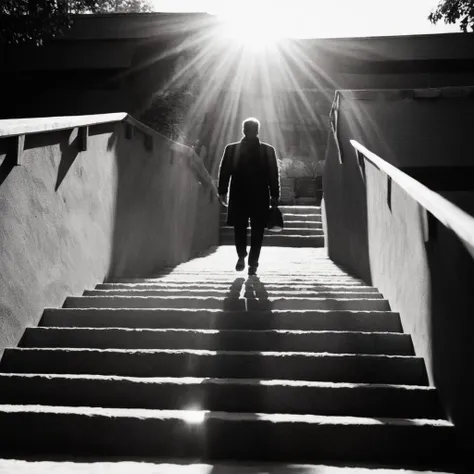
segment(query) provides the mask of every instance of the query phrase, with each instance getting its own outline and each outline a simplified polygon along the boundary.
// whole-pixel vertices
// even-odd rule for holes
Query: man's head
[[[256,118],[250,117],[245,120],[242,125],[242,130],[245,137],[250,138],[254,138],[258,136],[259,131],[260,123]]]

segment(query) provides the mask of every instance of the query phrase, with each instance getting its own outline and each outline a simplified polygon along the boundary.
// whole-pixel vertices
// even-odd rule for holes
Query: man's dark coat
[[[244,138],[239,142],[227,145],[220,165],[218,191],[220,195],[227,194],[229,184],[231,180],[227,221],[227,225],[235,225],[241,222],[246,222],[249,217],[260,219],[266,223],[270,201],[270,197],[278,199],[280,194],[279,173],[275,150],[272,146],[262,142],[257,138]]]

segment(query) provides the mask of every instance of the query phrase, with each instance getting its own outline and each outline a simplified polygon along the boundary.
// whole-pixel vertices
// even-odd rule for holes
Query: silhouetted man
[[[235,268],[238,272],[244,270],[247,253],[247,230],[249,219],[251,224],[251,244],[248,262],[248,275],[256,275],[264,233],[268,217],[269,205],[278,206],[280,187],[278,165],[274,148],[267,144],[261,143],[258,137],[260,123],[257,119],[249,118],[243,122],[243,137],[241,141],[227,145],[220,165],[218,190],[221,203],[226,205],[229,180],[231,180],[227,219],[227,224],[234,227],[235,244],[238,256],[238,260]]]

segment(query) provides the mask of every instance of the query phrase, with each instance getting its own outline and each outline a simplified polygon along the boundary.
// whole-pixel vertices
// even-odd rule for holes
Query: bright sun
[[[222,21],[222,34],[223,38],[229,39],[249,51],[258,52],[272,48],[278,41],[284,37],[283,33],[282,22],[274,17],[270,19],[263,12],[255,11],[251,13],[233,12],[227,11],[218,15]]]

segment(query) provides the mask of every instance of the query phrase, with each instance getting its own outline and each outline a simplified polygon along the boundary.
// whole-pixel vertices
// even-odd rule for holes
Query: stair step
[[[317,213],[311,214],[301,214],[288,212],[283,214],[283,218],[285,223],[289,223],[295,221],[300,221],[302,220],[306,222],[316,222],[321,223],[322,221],[322,215]]]
[[[136,328],[171,328],[220,329],[272,329],[369,331],[392,332],[402,332],[399,313],[385,311],[280,311],[264,312],[258,311],[252,312],[167,309],[107,309],[92,308],[88,309],[46,309],[40,322],[41,326],[70,327],[113,327]]]
[[[297,220],[293,214],[290,219],[285,219],[284,215],[285,228],[293,227],[298,228],[303,228],[322,229],[322,223],[320,219],[318,220],[316,215],[316,219],[312,220]],[[233,229],[233,227],[227,225],[226,216],[222,216],[220,222],[221,228],[226,228]],[[250,226],[247,228],[250,229]]]
[[[173,291],[179,290],[186,291],[204,291],[213,290],[226,292],[231,288],[235,288],[240,282],[230,285],[227,283],[202,283],[198,282],[194,283],[188,283],[157,280],[153,283],[104,283],[96,285],[95,289],[100,290],[150,290]],[[311,291],[318,292],[343,292],[373,294],[380,294],[376,288],[365,286],[359,286],[347,284],[329,284],[325,285],[305,284],[287,284],[282,283],[278,284],[265,284],[265,289],[270,292],[307,292]]]
[[[115,278],[108,281],[104,284],[171,284],[184,286],[191,285],[225,285],[228,287],[242,283],[245,279],[246,275],[242,272],[238,277],[232,266],[232,269],[209,275],[205,272],[189,272],[183,273],[178,271],[165,273],[157,273],[153,277],[145,278]],[[265,287],[272,286],[278,287],[282,285],[287,286],[305,285],[321,286],[342,286],[367,287],[365,282],[361,280],[347,276],[333,275],[329,275],[310,280],[303,276],[288,274],[283,274],[277,275],[271,271],[265,278]]]
[[[292,227],[285,226],[285,228],[280,232],[276,234],[269,231],[265,231],[264,238],[264,246],[268,237],[277,235],[280,236],[291,236],[295,235],[300,236],[324,236],[322,228],[304,228],[306,227],[299,228],[295,226],[290,226]],[[220,228],[220,237],[234,236],[234,229],[228,226],[224,226]],[[248,236],[252,234],[249,228],[247,234]]]
[[[346,310],[377,310],[381,311],[390,309],[388,301],[383,299],[355,298],[275,298],[269,300],[246,300],[242,298],[235,298],[191,297],[158,297],[150,296],[146,297],[132,296],[85,296],[81,297],[67,297],[64,304],[64,308],[187,308],[233,310],[272,310],[283,309]]]
[[[273,298],[277,296],[284,298],[291,298],[295,297],[302,298],[312,297],[323,298],[347,298],[351,299],[356,298],[383,299],[383,297],[380,293],[372,292],[362,292],[358,291],[354,292],[349,290],[343,291],[312,291],[298,290],[294,291],[288,290],[284,291],[280,290],[265,290],[251,288],[247,289],[243,288],[211,289],[190,289],[186,288],[172,289],[167,288],[163,289],[134,288],[132,289],[111,289],[85,290],[82,296],[147,296],[206,297],[215,297],[219,298],[231,297],[235,298],[241,296],[247,298],[269,296]]]
[[[184,271],[176,270],[172,270],[164,272],[157,272],[152,276],[148,278],[113,279],[107,283],[132,283],[169,282],[208,283],[234,285],[246,280],[247,275],[244,272],[239,274],[235,272],[234,265],[237,260],[230,266],[211,273],[204,270],[195,269]],[[266,287],[268,285],[288,284],[341,285],[361,285],[366,286],[366,283],[359,279],[347,275],[341,272],[320,272],[317,278],[312,278],[303,274],[284,273],[282,272],[277,273],[269,266],[258,269],[268,272],[262,281],[262,277],[254,276],[251,278],[247,278],[247,282],[255,282],[254,285],[262,285]]]
[[[381,383],[411,385],[427,385],[427,377],[423,358],[409,356],[365,355],[291,352],[233,351],[175,350],[126,350],[112,349],[104,350],[96,349],[16,348],[5,350],[0,368],[2,373],[85,374],[117,375],[137,377],[181,377],[186,376],[201,377],[284,379],[361,383]]]
[[[387,419],[301,415],[226,413],[221,412],[126,409],[89,407],[23,406],[1,405],[0,410],[0,422],[3,428],[0,435],[0,454],[6,457],[18,457],[23,453],[43,455],[67,454],[72,458],[90,456],[102,457],[123,456],[206,459],[213,460],[228,459],[252,461],[293,462],[312,462],[324,460],[360,462],[390,462],[411,461],[420,463],[444,460],[454,449],[453,425],[443,420]]]
[[[450,474],[446,472],[436,471],[405,470],[407,466],[403,465],[403,471],[396,469],[380,469],[365,464],[371,471],[361,470],[360,465],[356,467],[346,466],[342,467],[333,465],[309,464],[304,465],[283,463],[258,463],[220,462],[203,464],[190,460],[186,461],[172,460],[168,462],[164,460],[155,462],[150,461],[146,462],[140,461],[113,462],[109,461],[72,463],[57,461],[29,461],[0,459],[0,472],[11,474],[51,474],[55,473],[66,474],[127,474],[131,473],[138,474],[208,474],[212,473],[227,474]]]
[[[300,206],[286,205],[282,205],[278,207],[282,213],[305,214],[310,214],[314,213],[319,214],[321,213],[321,206]]]
[[[70,348],[177,349],[191,349],[245,351],[268,351],[272,350],[302,352],[355,353],[371,354],[414,355],[411,339],[410,335],[395,333],[344,332],[316,331],[293,331],[271,330],[254,331],[244,330],[219,330],[156,329],[92,328],[46,328],[30,328],[26,330],[21,342],[21,347],[55,347]]]
[[[246,412],[310,414],[341,416],[417,418],[437,419],[442,417],[436,390],[430,387],[393,385],[359,384],[278,380],[238,379],[175,378],[153,378],[147,379],[117,376],[0,374],[0,404],[11,404],[86,406],[120,408],[137,408],[177,410],[195,406],[205,410],[233,412]]]
[[[288,247],[301,248],[310,247],[319,248],[324,247],[324,235],[314,236],[307,236],[295,235],[266,235],[264,238],[264,246],[275,246]],[[234,239],[233,235],[221,235],[219,241],[220,245],[234,245]]]

